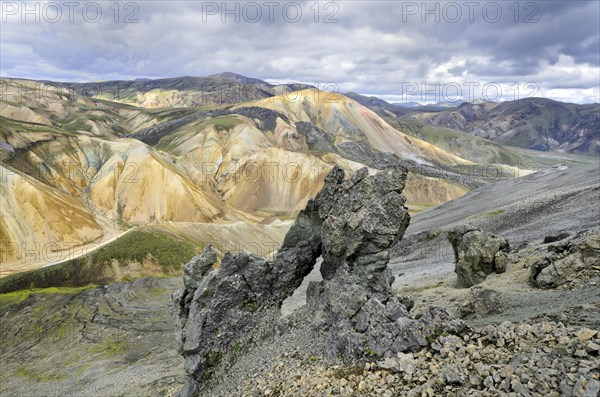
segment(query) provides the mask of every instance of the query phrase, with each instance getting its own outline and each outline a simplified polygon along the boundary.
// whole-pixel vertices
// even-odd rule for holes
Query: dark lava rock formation
[[[471,229],[467,227],[463,227],[448,232],[448,239],[453,248],[456,264],[455,271],[458,277],[458,286],[462,288],[467,288],[480,283],[484,281],[487,276],[493,272],[502,273],[506,270],[508,259],[506,252],[509,246],[507,241],[488,232],[477,229]]]
[[[582,236],[578,236],[571,240],[563,240],[547,247],[548,253],[531,267],[530,280],[534,286],[545,289],[554,288],[571,283],[582,282],[586,279],[588,275],[596,273],[600,270],[600,235],[596,234],[589,236],[584,233]],[[550,241],[553,242],[558,239],[545,237],[544,242]]]
[[[306,309],[311,313],[312,325],[328,336],[331,351],[322,353],[350,358],[391,356],[399,352],[417,350],[427,344],[432,335],[460,332],[464,326],[460,321],[453,320],[444,309],[430,308],[418,319],[410,318],[411,299],[394,295],[390,287],[394,279],[388,267],[389,250],[404,234],[410,219],[402,193],[408,172],[404,167],[392,167],[369,177],[366,167],[347,180],[342,169],[336,166],[325,179],[324,186],[314,200],[310,200],[290,229],[273,261],[249,254],[225,254],[218,269],[209,271],[217,258],[210,246],[186,266],[184,290],[174,294],[178,307],[178,328],[180,352],[185,357],[185,369],[190,377],[182,395],[195,395],[199,383],[209,379],[214,369],[231,362],[240,347],[259,343],[284,328],[280,323],[282,302],[294,292],[314,267],[318,258],[322,256],[321,273],[324,280],[309,284]],[[295,332],[292,326],[284,332]]]

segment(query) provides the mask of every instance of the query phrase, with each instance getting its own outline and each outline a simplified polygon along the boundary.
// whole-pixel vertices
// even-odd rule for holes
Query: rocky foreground
[[[482,188],[464,198],[413,217],[404,237],[388,250],[383,235],[376,249],[390,252],[391,261],[381,273],[397,277],[392,290],[387,288],[386,277],[368,277],[377,274],[386,256],[358,283],[357,276],[368,268],[363,261],[371,241],[368,225],[397,225],[388,229],[400,234],[404,211],[374,219],[366,211],[378,212],[379,195],[388,196],[399,205],[398,183],[371,184],[372,178],[363,174],[347,181],[333,177],[335,189],[319,197],[338,197],[340,212],[322,211],[300,219],[280,251],[287,259],[310,252],[303,271],[295,273],[277,257],[270,261],[250,256],[226,255],[220,264],[208,251],[187,264],[185,278],[142,278],[135,281],[80,289],[60,288],[0,294],[0,396],[112,396],[175,396],[190,382],[201,396],[373,396],[532,395],[596,396],[598,392],[600,308],[600,232],[596,204],[600,198],[599,169],[586,167],[542,173],[524,189],[519,181]],[[176,307],[178,314],[185,314],[190,333],[184,337],[202,336],[197,350],[189,349],[190,367],[199,364],[198,382],[183,369],[173,328],[174,314],[167,309],[173,291],[183,288],[187,305]],[[194,299],[202,293],[209,297],[203,314],[224,313],[213,322],[221,325],[209,330],[189,318]],[[457,247],[463,279],[480,284],[460,289],[453,246],[448,240],[451,231],[460,232]],[[394,322],[381,316],[376,299],[389,307],[395,300],[405,308]],[[366,215],[356,228],[343,227],[333,234],[334,221],[352,217],[353,212]],[[310,248],[320,240],[321,259],[329,258],[324,277],[312,259],[320,251],[298,249],[299,242]],[[365,313],[351,317],[337,310],[351,305],[355,296],[361,296]],[[374,198],[361,208],[346,204],[368,192]],[[325,241],[343,241],[348,252],[357,253],[348,256],[332,255],[338,246]],[[229,281],[245,281],[253,282],[252,288],[222,289]],[[312,266],[313,270],[279,309],[279,300],[289,293]],[[446,325],[446,329],[419,328],[435,318]],[[282,270],[277,276],[289,289],[274,288],[272,269]],[[308,306],[300,292],[313,279]],[[264,277],[246,277],[261,263]],[[366,345],[342,342],[367,336]],[[473,240],[489,248],[482,252],[466,241]],[[357,319],[370,312],[367,330]],[[250,318],[257,321],[254,327],[244,328]],[[381,332],[387,329],[397,332],[393,338]],[[221,352],[197,361],[205,352]],[[420,330],[404,340],[407,330]],[[243,291],[250,299],[236,300]]]
[[[268,370],[251,375],[239,389],[239,395],[252,396],[426,396],[552,396],[596,397],[600,393],[599,366],[600,335],[597,331],[586,328],[565,327],[562,323],[546,322],[515,324],[507,322],[496,326],[490,326],[458,336],[454,335],[440,336],[431,341],[430,346],[413,353],[400,353],[394,357],[350,365],[346,363],[332,364],[323,362],[318,356],[307,356],[298,351],[281,355],[277,364]]]
[[[324,188],[299,215],[273,261],[247,254],[225,255],[219,266],[210,247],[186,266],[185,289],[175,294],[179,321],[178,330],[180,351],[185,358],[185,369],[189,376],[181,396],[317,396],[330,395],[363,396],[505,395],[514,396],[597,396],[600,390],[599,332],[595,329],[577,327],[549,321],[502,324],[475,329],[438,307],[428,307],[415,314],[411,312],[415,301],[392,290],[393,277],[388,267],[389,249],[401,239],[410,220],[401,195],[407,171],[396,167],[369,177],[364,169],[345,181],[343,170],[336,168],[327,176]],[[457,259],[458,287],[469,287],[482,282],[490,272],[502,273],[507,270],[509,242],[485,232],[468,229],[449,234]],[[313,269],[320,256],[322,280],[308,284],[305,306],[282,318],[280,308]],[[579,255],[584,267],[594,266],[599,255],[594,242],[585,256]],[[532,275],[534,279],[543,267],[539,265]]]

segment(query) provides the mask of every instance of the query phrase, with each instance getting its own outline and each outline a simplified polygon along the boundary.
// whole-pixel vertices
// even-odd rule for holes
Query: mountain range
[[[453,105],[437,103],[433,105],[405,104],[391,104],[379,98],[350,93],[349,96],[376,112],[385,119],[393,118],[421,122],[428,125],[445,127],[450,129],[467,133],[506,145],[541,151],[556,151],[595,155],[600,154],[600,104],[579,104],[565,103],[545,98],[532,97],[513,101],[501,102],[474,101]]]
[[[598,154],[598,105],[574,105],[535,99],[498,104],[466,104],[450,109],[407,108],[351,94],[328,93],[303,84],[275,84],[231,73],[208,76],[90,83],[66,83],[2,78],[0,165],[3,177],[0,234],[4,243],[1,277],[74,258],[117,239],[135,228],[150,228],[182,238],[199,247],[207,243],[222,247],[234,236],[252,236],[240,239],[268,251],[279,244],[294,217],[321,188],[325,174],[336,164],[351,174],[366,165],[373,172],[393,163],[404,164],[411,171],[404,194],[411,212],[419,212],[457,198],[475,188],[503,178],[521,176],[558,162],[585,162],[591,159],[566,154],[560,159],[550,159],[534,151],[517,150],[507,145],[590,154]],[[31,247],[43,247],[53,255],[30,255]]]

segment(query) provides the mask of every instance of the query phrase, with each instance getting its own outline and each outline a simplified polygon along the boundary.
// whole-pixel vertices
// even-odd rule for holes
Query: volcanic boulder
[[[501,273],[505,271],[508,260],[506,255],[509,245],[507,241],[488,232],[477,229],[471,229],[466,227],[462,227],[448,232],[448,239],[452,246],[454,251],[456,265],[455,270],[458,277],[458,286],[462,288],[467,288],[480,283],[492,272]]]
[[[549,289],[572,284],[585,284],[585,279],[593,277],[597,277],[600,269],[600,234],[591,232],[570,240],[565,240],[561,241],[556,244],[548,246],[548,253],[541,259],[531,267],[530,280],[532,284],[539,288]]]

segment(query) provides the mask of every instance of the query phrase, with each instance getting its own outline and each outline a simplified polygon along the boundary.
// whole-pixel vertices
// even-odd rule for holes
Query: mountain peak
[[[270,85],[270,84],[262,80],[256,78],[252,78],[233,72],[223,72],[207,76],[210,78],[215,78],[233,81],[242,83],[255,84],[261,84]]]

